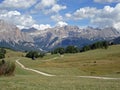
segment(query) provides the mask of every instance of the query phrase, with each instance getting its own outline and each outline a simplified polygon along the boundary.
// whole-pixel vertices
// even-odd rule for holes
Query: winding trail
[[[24,65],[19,62],[20,59],[18,59],[17,58],[16,63],[20,65],[21,67],[22,68],[26,70],[27,70],[38,73],[39,74],[50,77],[55,76],[57,75],[55,75],[46,73],[33,69],[28,68],[24,66]],[[76,76],[74,77],[86,78],[95,79],[108,80],[120,80],[120,78],[115,78],[105,77],[91,76]],[[51,59],[47,60],[44,61],[46,61],[53,60]],[[52,59],[54,59],[58,58],[56,57],[54,58]],[[61,75],[64,76],[66,75]]]
[[[120,78],[116,78],[104,77],[92,76],[78,76],[76,77],[85,78],[89,78],[94,79],[98,79],[111,80],[120,80]]]
[[[35,72],[42,75],[47,76],[55,76],[57,75],[53,75],[46,73],[33,69],[28,68],[24,66],[24,65],[19,62],[19,58],[17,61],[16,59],[16,63],[18,63],[23,69]]]

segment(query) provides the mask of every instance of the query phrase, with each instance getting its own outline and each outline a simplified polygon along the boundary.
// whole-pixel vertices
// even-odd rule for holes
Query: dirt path
[[[56,76],[54,75],[48,74],[37,70],[28,68],[24,66],[24,65],[19,62],[19,58],[17,61],[16,59],[16,63],[18,63],[23,69],[35,72],[42,75],[47,76]]]
[[[19,58],[18,60],[17,58],[16,63],[20,65],[21,67],[22,68],[26,70],[27,70],[38,73],[39,74],[46,76],[57,76],[55,75],[54,75],[46,73],[33,69],[28,68],[24,66],[24,65],[19,62]],[[120,78],[115,78],[105,77],[91,76],[76,76],[74,77],[86,78],[95,79],[108,80],[120,80]],[[53,59],[48,59],[51,60]],[[66,75],[61,75],[64,76]],[[56,59],[55,57],[54,59]],[[47,59],[46,61],[48,61]]]
[[[92,76],[76,76],[82,78],[87,78],[98,79],[111,80],[120,80],[120,78],[116,78],[104,77]]]

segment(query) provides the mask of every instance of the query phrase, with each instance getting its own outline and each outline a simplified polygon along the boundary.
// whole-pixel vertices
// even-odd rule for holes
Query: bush
[[[5,58],[6,50],[3,48],[1,48],[0,51],[0,59],[1,59]]]
[[[0,53],[6,54],[6,50],[3,48],[1,48],[0,51]]]
[[[66,53],[78,53],[79,51],[79,49],[77,47],[73,46],[67,46],[65,50]]]
[[[64,54],[65,53],[65,49],[61,47],[59,47],[55,49],[50,53],[53,54]]]
[[[40,53],[39,57],[43,58],[45,55],[45,53]]]
[[[90,46],[84,46],[82,49],[83,53],[85,51],[87,51],[91,49]]]
[[[31,51],[27,53],[26,56],[26,57],[31,58],[34,60],[34,59],[39,57],[39,53],[36,51]]]
[[[35,60],[35,58],[41,57],[41,58],[45,56],[45,53],[40,53],[36,51],[31,51],[27,53],[26,56],[26,57],[31,58],[33,59],[31,60]]]
[[[14,75],[15,67],[16,69],[15,63],[9,61],[5,62],[5,60],[3,64],[3,60],[1,61],[0,62],[0,75],[9,76]]]
[[[1,59],[5,58],[5,54],[1,53],[0,54],[0,59]]]

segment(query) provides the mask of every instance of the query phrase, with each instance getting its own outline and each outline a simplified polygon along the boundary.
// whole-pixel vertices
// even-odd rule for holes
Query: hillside
[[[61,57],[58,55],[51,55],[49,54],[45,57],[41,59],[42,58],[38,58],[36,61],[23,57],[25,54],[26,53],[17,52],[9,50],[7,50],[6,59],[9,60],[15,61],[16,60],[19,58],[20,59],[19,61],[26,67],[38,70],[46,73],[58,75],[54,77],[48,77],[38,74],[37,73],[25,70],[22,68],[16,63],[16,69],[15,76],[9,77],[1,77],[0,80],[0,87],[5,90],[7,90],[9,87],[9,90],[17,89],[18,90],[34,90],[32,89],[39,90],[37,89],[41,90],[45,89],[46,90],[77,90],[81,89],[82,90],[107,90],[119,90],[120,86],[120,80],[104,80],[94,79],[75,77],[78,76],[89,76],[87,75],[94,76],[100,76],[109,77],[120,78],[120,64],[119,66],[120,60],[120,45],[115,45],[117,46],[112,46],[107,49],[108,50],[100,49],[94,50],[82,53],[74,54],[67,54]],[[59,57],[55,59],[52,59],[56,57]],[[14,87],[13,85],[14,83]]]
[[[29,61],[29,64],[27,59],[25,60],[21,60],[21,63],[24,63],[25,66],[35,68],[33,69],[41,70],[45,72],[46,72],[59,75],[95,75],[99,76],[104,75],[120,75],[116,73],[120,73],[120,69],[119,71],[120,65],[119,66],[120,60],[119,61],[120,56],[120,46],[118,45],[114,46],[112,46],[107,49],[108,50],[102,49],[100,49],[88,51],[83,53],[73,54],[65,54],[64,56],[60,57],[59,55],[55,55],[54,57],[56,57],[58,58],[54,60],[42,61],[46,59],[46,57],[41,60],[40,58],[37,60],[33,62],[34,61]],[[49,57],[53,57],[54,56],[49,56]]]

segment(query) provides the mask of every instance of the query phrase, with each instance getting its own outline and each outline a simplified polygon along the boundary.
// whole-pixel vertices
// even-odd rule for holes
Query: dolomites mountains
[[[83,29],[78,28],[80,27],[74,26],[69,26],[69,25],[61,27],[56,27],[50,28],[43,30],[38,30],[34,28],[27,29],[23,29],[21,30],[14,25],[6,21],[2,20],[0,20],[0,46],[2,47],[6,47],[11,48],[17,50],[25,51],[26,50],[50,50],[52,49],[60,46],[65,47],[69,45],[74,45],[78,47],[81,47],[85,45],[93,43],[97,41],[104,40],[111,40],[116,38],[120,36],[120,34],[115,28],[111,27],[101,29],[99,28],[88,27]]]

